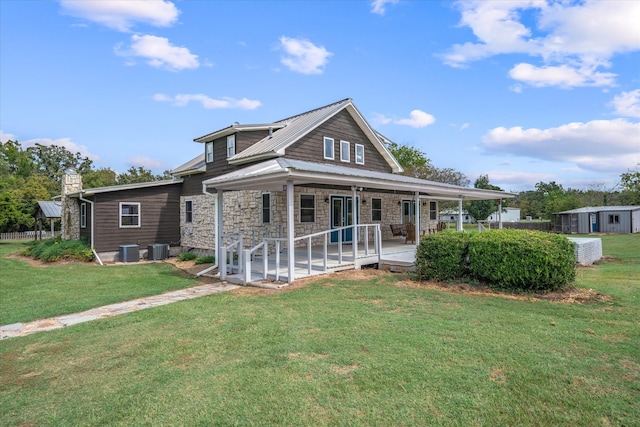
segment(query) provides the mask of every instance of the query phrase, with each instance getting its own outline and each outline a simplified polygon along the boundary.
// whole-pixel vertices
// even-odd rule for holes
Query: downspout
[[[218,267],[219,258],[220,254],[220,248],[219,250],[221,239],[218,239],[218,231],[216,228],[219,220],[218,215],[218,210],[217,205],[215,210],[214,208],[214,229],[216,237],[217,243],[216,241],[215,256],[215,263],[210,267],[204,270],[197,273],[196,276],[201,276],[213,270]],[[202,193],[206,195],[216,195],[207,191],[206,184],[202,183]]]
[[[91,241],[91,249],[94,255],[98,261],[100,265],[104,265],[97,253],[94,247],[94,202],[90,200],[86,199],[82,196],[82,190],[79,195],[79,200],[90,204],[91,212],[91,225],[90,229]]]

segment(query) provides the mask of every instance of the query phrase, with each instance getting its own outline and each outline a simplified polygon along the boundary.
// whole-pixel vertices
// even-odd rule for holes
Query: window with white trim
[[[87,222],[87,203],[81,203],[80,208],[80,227],[82,228],[86,228]]]
[[[382,199],[380,198],[372,198],[371,201],[371,215],[372,221],[382,221]]]
[[[265,223],[270,223],[271,221],[271,193],[262,193],[262,222]]]
[[[187,200],[186,202],[185,200],[185,223],[192,223],[193,221],[193,203],[191,200]]]
[[[235,136],[235,134],[227,136],[227,158],[233,157],[236,153]]]
[[[334,138],[324,137],[324,159],[334,160],[335,159],[334,150]]]
[[[315,222],[315,195],[301,194],[300,197],[300,222],[305,223],[311,223]]]
[[[119,202],[119,220],[120,228],[131,228],[140,227],[140,202]]]
[[[355,163],[358,164],[364,165],[365,161],[364,160],[364,145],[360,144],[355,144]]]
[[[429,219],[433,221],[438,219],[437,216],[438,216],[437,207],[437,202],[433,201],[430,201],[429,204]]]
[[[206,163],[210,163],[213,162],[214,158],[213,145],[213,141],[205,143],[205,151]]]
[[[341,149],[340,152],[340,157],[342,162],[350,162],[350,143],[347,141],[342,141],[341,139],[340,144]]]

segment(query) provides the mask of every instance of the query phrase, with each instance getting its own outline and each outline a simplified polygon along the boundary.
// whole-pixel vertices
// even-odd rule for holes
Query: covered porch
[[[382,266],[387,262],[401,263],[409,268],[414,262],[416,237],[410,245],[400,238],[383,240],[383,227],[387,236],[390,223],[381,218],[379,222],[360,224],[360,200],[365,203],[367,194],[385,194],[398,201],[398,209],[411,208],[411,221],[405,221],[405,226],[413,228],[412,236],[421,236],[424,231],[423,222],[438,218],[422,218],[421,207],[429,204],[426,200],[445,200],[458,202],[460,209],[464,200],[497,200],[514,196],[503,192],[470,188],[428,181],[400,175],[280,158],[259,163],[204,181],[203,193],[216,193],[216,255],[221,279],[235,279],[244,284],[255,283],[266,280],[290,283],[299,278],[346,269],[358,269],[368,265]],[[224,192],[247,190],[280,193],[286,202],[282,207],[283,232],[281,237],[266,237],[252,247],[247,247],[241,233],[225,233]],[[310,192],[318,189],[341,192],[341,204],[345,204],[345,220],[336,222],[334,217],[313,224],[321,231],[296,234],[296,225],[300,226],[301,206],[296,207],[293,190],[302,188]],[[323,198],[334,209],[334,196]],[[461,231],[463,226],[460,220],[456,226]],[[315,204],[322,202],[314,199]]]

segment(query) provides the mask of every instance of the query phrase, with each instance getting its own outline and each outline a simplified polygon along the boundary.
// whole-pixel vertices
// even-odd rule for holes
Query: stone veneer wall
[[[61,217],[61,235],[63,240],[76,240],[80,238],[80,211],[77,199],[69,197],[69,193],[76,192],[82,190],[82,179],[81,175],[73,172],[63,174],[62,181],[62,191],[61,204],[62,208]]]
[[[272,214],[271,223],[262,224],[262,191],[237,191],[224,193],[224,233],[240,233],[243,237],[245,249],[257,245],[264,237],[279,238],[286,238],[286,191],[271,191]],[[215,235],[215,204],[218,196],[202,194],[195,196],[181,197],[181,246],[202,254],[213,254],[216,242]],[[333,196],[352,196],[351,191],[342,191],[295,187],[294,192],[294,208],[295,236],[302,236],[326,230],[330,227],[330,203],[326,203],[324,199]],[[365,192],[359,194],[360,200],[366,200],[366,204],[360,204],[360,224],[371,224],[371,198],[378,198],[382,199],[382,221],[380,221],[383,240],[393,238],[389,224],[402,224],[402,206],[398,204],[403,200],[408,200],[410,196],[385,193]],[[315,194],[315,223],[300,223],[299,202],[301,194]],[[420,204],[421,214],[421,235],[436,226],[438,221],[429,221],[429,203],[425,200],[425,205]],[[188,199],[193,202],[193,222],[184,223],[185,211],[185,203]],[[324,237],[318,237],[313,240],[314,245],[323,243]],[[371,231],[369,238],[374,239]],[[298,244],[305,245],[305,241]]]

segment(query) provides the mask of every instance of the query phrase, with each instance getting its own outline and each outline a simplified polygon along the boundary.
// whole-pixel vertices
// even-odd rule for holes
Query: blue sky
[[[178,166],[199,154],[203,147],[192,139],[236,122],[259,123],[274,121],[350,97],[371,125],[389,139],[421,149],[435,166],[456,168],[473,180],[480,174],[488,174],[491,182],[509,191],[531,190],[538,181],[555,181],[568,188],[614,188],[621,173],[640,164],[640,1],[410,1],[398,0],[352,1],[229,1],[105,0],[23,1],[1,0],[0,9],[0,140],[17,139],[26,147],[36,143],[62,145],[92,158],[96,167],[109,167],[120,173],[132,166],[143,166],[157,173]]]

